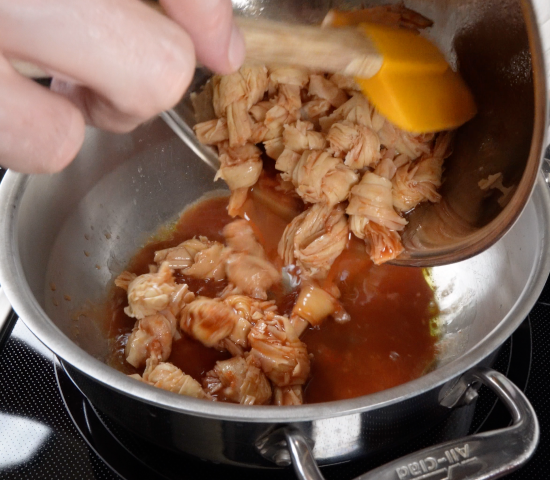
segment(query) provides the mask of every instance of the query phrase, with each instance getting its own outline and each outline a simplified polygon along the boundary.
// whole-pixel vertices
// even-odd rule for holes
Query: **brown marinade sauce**
[[[340,288],[342,305],[351,316],[351,322],[340,324],[327,318],[320,327],[307,330],[302,337],[312,357],[312,375],[305,389],[305,403],[313,403],[351,398],[387,389],[421,376],[435,360],[437,338],[430,333],[430,321],[438,314],[433,292],[427,283],[421,269],[390,266],[375,266],[370,260],[361,241],[351,235],[347,248],[335,262],[328,277]],[[203,201],[186,210],[174,228],[160,240],[152,240],[135,257],[127,269],[137,274],[147,273],[156,250],[173,246],[200,234],[223,243],[222,228],[233,220],[226,212],[228,197],[214,197]],[[281,195],[273,190],[273,184],[264,177],[264,181],[257,186],[243,208],[243,217],[249,220],[271,260],[281,265],[277,255],[277,245],[287,223],[304,208],[300,201],[289,195],[274,209],[268,198]],[[124,346],[136,320],[125,316],[123,309],[127,305],[126,292],[114,286],[109,300],[111,353],[110,364],[125,373],[137,372],[124,361]],[[229,354],[209,348],[185,336],[174,343],[169,361],[198,380],[220,360],[229,358]],[[226,285],[225,281],[203,281],[177,274],[177,282],[187,282],[191,290],[200,295],[217,296]],[[280,314],[290,314],[298,292],[283,294],[281,288],[275,288],[269,296],[277,301]]]

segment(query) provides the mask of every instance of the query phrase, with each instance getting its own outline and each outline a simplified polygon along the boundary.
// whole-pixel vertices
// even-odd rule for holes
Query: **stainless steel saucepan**
[[[482,382],[495,391],[511,411],[512,427],[439,445],[386,466],[361,478],[411,479],[450,468],[454,478],[496,478],[522,465],[535,450],[539,433],[536,416],[524,395],[502,375],[487,369],[492,355],[527,315],[541,291],[550,270],[548,233],[550,229],[550,192],[540,173],[531,199],[509,232],[484,253],[461,262],[432,269],[442,316],[441,356],[435,370],[420,378],[388,390],[350,400],[294,407],[252,407],[208,402],[172,394],[132,380],[104,363],[108,349],[106,334],[94,317],[102,317],[99,308],[113,281],[144,242],[160,226],[176,219],[183,208],[207,192],[224,186],[212,184],[213,170],[194,155],[160,119],[122,137],[89,128],[84,147],[75,162],[62,173],[49,176],[25,176],[8,171],[0,187],[0,282],[8,298],[27,326],[59,357],[70,376],[95,406],[131,431],[169,449],[228,464],[268,467],[293,463],[300,478],[321,479],[314,461],[322,465],[345,461],[385,449],[433,425],[448,415],[449,409],[471,401]],[[536,74],[528,74],[531,66],[541,65],[536,29],[530,32],[531,51],[526,30],[534,28],[515,1],[442,1],[406,3],[439,22],[438,39],[461,58],[472,54],[471,76],[491,73],[500,89],[487,87],[485,93],[495,105],[476,129],[459,133],[455,151],[489,160],[525,164],[542,155],[540,115],[535,100],[542,95]],[[276,4],[305,21],[314,21],[332,2],[317,0],[309,3],[287,0]],[[268,1],[238,3],[248,12],[279,11]],[[490,48],[498,50],[499,65],[486,66],[478,55]],[[457,167],[449,166],[446,183],[451,187]]]
[[[13,306],[31,330],[62,359],[66,370],[94,405],[129,429],[165,447],[214,461],[242,465],[266,466],[288,462],[290,455],[302,465],[313,458],[321,464],[340,462],[375,452],[422,430],[445,417],[451,408],[471,399],[481,382],[494,389],[510,407],[516,424],[506,430],[456,442],[402,461],[391,472],[415,471],[415,464],[435,469],[432,459],[445,458],[446,452],[461,465],[483,473],[509,470],[522,463],[533,452],[538,438],[537,420],[527,400],[504,376],[478,367],[519,325],[537,299],[550,269],[548,234],[550,223],[550,194],[542,176],[527,208],[509,233],[486,252],[466,261],[433,269],[444,328],[442,357],[436,370],[416,380],[382,392],[350,400],[298,407],[250,407],[213,403],[183,397],[150,387],[127,377],[103,363],[107,350],[107,339],[93,318],[114,278],[149,235],[161,225],[175,219],[183,207],[213,188],[213,171],[197,159],[160,120],[124,137],[89,129],[85,148],[75,164],[59,175],[30,177],[9,172],[0,186],[0,281]]]

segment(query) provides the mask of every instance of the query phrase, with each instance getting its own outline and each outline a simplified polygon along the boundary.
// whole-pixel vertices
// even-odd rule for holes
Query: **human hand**
[[[85,123],[116,132],[126,132],[178,102],[189,85],[194,73],[196,55],[199,62],[220,73],[229,73],[236,70],[244,60],[244,41],[232,21],[231,0],[159,0],[171,20],[136,0],[17,0],[0,0],[0,126],[0,165],[25,173],[49,173],[61,170],[76,156],[83,142]],[[51,74],[53,78],[50,91],[19,74],[10,65],[9,59],[21,59],[34,63]]]

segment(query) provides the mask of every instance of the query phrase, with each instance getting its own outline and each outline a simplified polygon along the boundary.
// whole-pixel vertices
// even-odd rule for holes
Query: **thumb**
[[[197,59],[206,66],[217,73],[227,74],[236,71],[242,64],[245,54],[245,46],[243,36],[232,20],[232,5],[230,0],[159,0],[162,6],[168,15],[185,29],[194,42]]]

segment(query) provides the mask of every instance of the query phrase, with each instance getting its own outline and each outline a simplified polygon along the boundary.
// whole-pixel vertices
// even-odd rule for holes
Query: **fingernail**
[[[231,34],[230,38],[228,56],[229,64],[233,71],[235,71],[239,69],[243,62],[245,57],[245,44],[244,39],[242,34],[236,25],[233,25]]]

